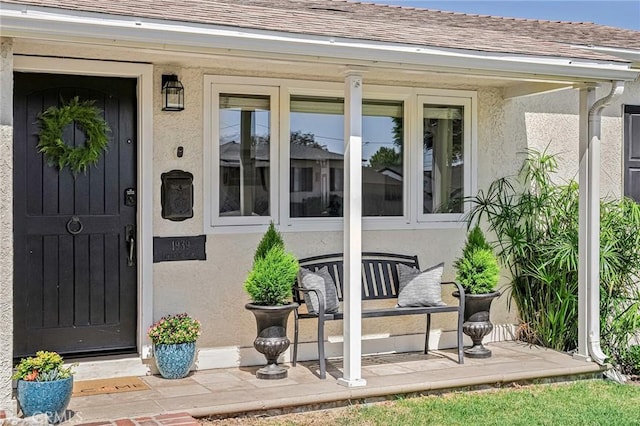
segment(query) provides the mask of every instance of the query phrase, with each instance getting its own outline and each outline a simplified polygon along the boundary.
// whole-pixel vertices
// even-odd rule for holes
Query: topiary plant
[[[461,257],[454,262],[454,266],[457,270],[456,278],[468,294],[481,294],[490,293],[494,291],[499,278],[499,268],[496,257],[491,247],[486,240],[480,228],[476,225],[468,234],[466,243]]]
[[[271,222],[267,230],[263,236],[256,249],[254,257],[254,262],[260,258],[264,258],[269,250],[274,247],[277,246],[284,248],[284,242],[280,233],[277,231],[273,222]]]
[[[257,257],[251,270],[244,284],[245,289],[249,295],[253,303],[261,305],[284,305],[290,302],[292,294],[292,287],[298,272],[299,266],[296,257],[289,253],[286,253],[284,249],[281,245],[276,244],[266,252],[265,257]]]

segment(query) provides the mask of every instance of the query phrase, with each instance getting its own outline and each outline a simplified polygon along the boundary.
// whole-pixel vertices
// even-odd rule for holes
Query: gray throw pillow
[[[441,283],[444,267],[444,262],[422,272],[416,268],[400,264],[399,263],[397,268],[399,277],[398,307],[442,306],[447,305],[442,301],[441,288]]]
[[[339,302],[334,281],[329,272],[326,266],[313,272],[305,268],[300,268],[299,279],[301,286],[306,289],[320,290],[324,296],[325,313],[333,313],[339,311]],[[309,313],[317,314],[319,310],[318,298],[315,293],[304,293],[304,297]]]

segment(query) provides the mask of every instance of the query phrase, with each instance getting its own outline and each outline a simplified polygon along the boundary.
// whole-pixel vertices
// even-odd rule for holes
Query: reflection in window
[[[464,135],[463,128],[464,106],[424,105],[423,116],[423,213],[461,213],[463,209],[464,186],[463,159]]]
[[[290,217],[343,217],[344,166],[344,105],[342,99],[313,97],[292,96],[290,107]],[[369,100],[363,102],[363,216],[403,216],[403,102]]]
[[[269,216],[270,212],[269,206],[270,134],[270,97],[263,96],[220,94],[219,118],[220,128],[219,148],[220,156],[220,172],[219,215],[224,216]]]
[[[403,162],[403,102],[364,100],[363,105],[363,149],[362,180],[362,208],[363,216],[403,216],[403,179],[404,175]]]
[[[294,218],[307,217],[342,217],[343,197],[344,135],[344,104],[341,98],[332,98],[292,96],[290,106],[290,216]]]

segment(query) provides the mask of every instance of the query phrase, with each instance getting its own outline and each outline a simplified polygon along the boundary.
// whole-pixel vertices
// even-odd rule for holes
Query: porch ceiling
[[[81,59],[150,63],[165,69],[178,68],[200,68],[212,74],[326,81],[342,83],[347,64],[318,62],[307,58],[263,58],[218,51],[206,53],[172,50],[165,48],[97,44],[68,41],[63,42],[40,40],[28,38],[16,38],[14,42],[14,56],[48,56]],[[414,87],[445,87],[450,89],[475,90],[482,88],[501,88],[505,90],[505,97],[513,97],[574,86],[575,82],[556,77],[524,76],[471,75],[459,72],[430,70],[405,67],[401,64],[371,64],[360,68],[365,71],[364,79],[367,85],[390,85]]]

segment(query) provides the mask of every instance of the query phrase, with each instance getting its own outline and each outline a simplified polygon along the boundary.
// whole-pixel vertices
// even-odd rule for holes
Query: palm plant
[[[486,220],[490,231],[495,232],[497,254],[510,271],[512,279],[511,294],[518,307],[526,340],[559,350],[573,350],[577,345],[578,236],[578,185],[573,182],[556,185],[551,178],[557,170],[556,157],[545,152],[530,151],[518,176],[498,179],[471,200],[473,206],[469,216],[470,223]],[[604,348],[618,363],[622,363],[629,350],[629,340],[640,333],[640,292],[637,282],[640,271],[640,206],[628,198],[601,201],[601,219],[600,262],[602,343]]]

